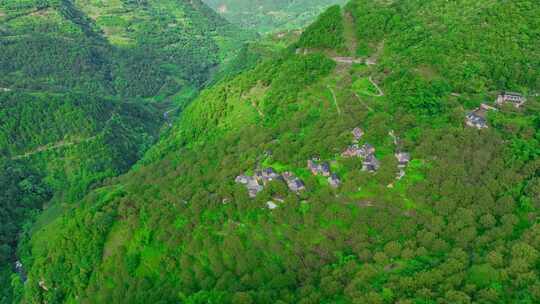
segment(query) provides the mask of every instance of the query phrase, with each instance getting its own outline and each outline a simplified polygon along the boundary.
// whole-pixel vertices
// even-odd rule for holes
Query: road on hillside
[[[92,140],[96,138],[96,136],[94,136],[78,141],[72,141],[68,142],[64,141],[60,141],[52,145],[47,145],[41,146],[29,152],[27,152],[23,154],[17,155],[12,157],[13,160],[17,160],[27,158],[35,154],[42,152],[58,149],[79,144],[83,142],[87,142]]]

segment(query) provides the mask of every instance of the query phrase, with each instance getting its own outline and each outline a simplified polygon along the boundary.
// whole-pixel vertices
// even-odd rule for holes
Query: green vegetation
[[[303,27],[316,19],[318,15],[328,7],[335,4],[345,4],[346,0],[301,0],[297,1],[281,0],[202,0],[207,4],[230,21],[244,28],[250,29],[254,29],[261,33],[267,33],[282,30],[287,30],[298,29]]]
[[[33,231],[54,221],[102,181],[125,172],[136,162],[157,139],[161,129],[165,130],[178,112],[197,96],[199,90],[212,80],[217,66],[226,59],[235,56],[237,46],[255,35],[241,30],[226,21],[201,2],[185,1],[109,1],[65,0],[7,0],[0,2],[0,158],[15,163],[31,176],[38,176],[44,187],[50,190],[49,202],[44,204],[44,199],[31,197],[24,184],[23,190],[17,190],[18,176],[14,173],[14,184],[0,187],[0,214],[4,215],[5,223],[0,224],[0,269],[1,303],[12,303],[12,292],[20,294],[21,284],[14,283],[11,291],[11,272],[17,256],[13,253],[17,243],[24,242],[19,236],[25,223],[25,231]],[[8,174],[11,167],[2,163],[0,175]],[[34,216],[34,212],[46,208],[42,216]],[[30,228],[32,221],[37,221],[35,229]]]
[[[359,94],[370,96],[378,96],[379,93],[377,89],[368,78],[364,77],[365,78],[360,78],[353,82],[352,86],[353,90]]]
[[[540,224],[540,108],[538,76],[540,29],[537,25],[540,8],[527,0],[481,3],[472,0],[386,1],[352,0],[345,9],[331,8],[299,38],[306,52],[296,52],[297,43],[268,57],[244,48],[247,60],[234,59],[220,80],[204,91],[184,109],[179,119],[128,173],[103,181],[59,216],[41,222],[21,244],[18,250],[29,277],[24,286],[14,277],[12,294],[24,302],[75,303],[415,303],[540,303]],[[305,182],[305,190],[295,194],[280,180],[271,181],[252,199],[244,186],[235,183],[236,176],[270,166],[280,173],[291,171]],[[514,89],[528,96],[527,104],[518,109],[506,104],[487,116],[489,128],[480,130],[464,126],[465,113],[483,102],[491,104],[499,90]],[[361,159],[344,157],[342,153],[351,143],[355,126],[365,131],[359,143],[372,143],[381,167],[374,173],[363,171]],[[327,162],[343,182],[336,190],[306,168],[306,161],[316,156]],[[402,179],[396,180],[398,162],[393,154],[398,150],[410,152],[412,158]],[[333,56],[345,50],[356,50],[356,56],[341,62]],[[81,134],[101,126],[81,122]],[[28,133],[28,146],[42,144]],[[353,63],[369,57],[368,65]],[[267,208],[269,200],[277,205],[276,210]],[[336,28],[344,35],[336,38]],[[83,110],[99,113],[91,107]]]
[[[11,279],[18,280],[15,275],[11,266],[11,262],[15,256],[15,252],[17,244],[21,237],[20,231],[25,225],[28,226],[28,219],[35,215],[37,210],[39,210],[44,202],[50,198],[50,189],[44,184],[40,175],[20,162],[13,162],[4,159],[0,159],[0,189],[2,189],[2,194],[0,197],[0,216],[2,220],[0,224],[0,303],[5,304],[16,302],[11,287]]]
[[[171,1],[146,1],[142,2],[120,1],[30,1],[10,0],[0,3],[2,40],[0,58],[0,153],[7,157],[26,160],[43,170],[55,189],[66,190],[75,184],[74,192],[81,196],[89,185],[98,180],[124,172],[138,159],[156,138],[162,115],[172,107],[182,108],[197,95],[198,90],[210,80],[216,65],[227,57],[234,57],[233,46],[251,36],[229,24],[203,4]],[[147,105],[158,101],[159,105]]]
[[[90,185],[107,177],[115,176],[129,169],[153,143],[160,121],[152,109],[142,104],[122,102],[76,94],[41,94],[5,93],[0,96],[2,127],[0,138],[5,140],[2,145],[5,149],[4,154],[14,160],[18,160],[26,163],[45,175],[45,179],[57,195],[66,195],[65,201],[71,202],[81,198]]]
[[[322,49],[339,49],[343,48],[345,43],[344,32],[344,24],[341,9],[338,5],[329,8],[312,24],[307,28],[298,43],[299,48]]]
[[[0,4],[0,10],[4,14],[2,22],[3,41],[0,62],[1,69],[0,84],[10,88],[40,89],[49,88],[59,90],[67,88],[132,97],[139,96],[148,98],[165,93],[172,95],[187,86],[201,87],[209,78],[214,67],[231,53],[233,47],[243,40],[252,36],[227,23],[203,4],[172,1],[145,1],[141,2],[121,1],[91,1],[87,0],[65,1],[29,1],[9,0]]]
[[[401,92],[417,86],[434,86],[430,93],[437,97],[443,97],[450,90],[459,93],[479,94],[503,88],[532,93],[530,89],[538,86],[538,67],[540,60],[536,39],[539,34],[539,21],[532,16],[537,12],[533,1],[492,2],[484,3],[464,0],[448,2],[442,1],[409,1],[405,4],[387,6],[368,1],[353,1],[349,6],[358,24],[357,31],[360,52],[371,54],[376,53],[379,47],[384,47],[385,56],[380,69],[388,68],[394,74],[385,81],[394,92]]]

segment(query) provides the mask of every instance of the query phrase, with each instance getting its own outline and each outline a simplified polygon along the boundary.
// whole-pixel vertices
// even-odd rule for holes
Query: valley
[[[347,2],[344,0],[301,0],[297,1],[283,0],[276,0],[272,1],[262,0],[204,0],[204,2],[214,9],[221,15],[231,22],[245,28],[251,28],[260,33],[268,33],[286,30],[296,30],[305,26],[311,22],[321,13],[327,8],[332,5],[338,4],[342,5]]]
[[[6,182],[0,191],[1,201],[0,212],[7,221],[0,226],[0,303],[14,302],[11,275],[16,258],[17,243],[22,244],[34,220],[44,226],[69,209],[93,187],[104,180],[125,173],[132,166],[172,123],[174,113],[161,108],[179,108],[186,105],[213,77],[214,71],[224,58],[235,56],[235,47],[256,36],[231,25],[200,2],[146,1],[142,2],[120,1],[107,2],[91,1],[32,1],[9,0],[0,3],[0,165],[6,175],[15,170],[25,186]],[[38,213],[43,207],[48,208],[42,217]],[[44,195],[34,193],[34,189],[43,189]]]

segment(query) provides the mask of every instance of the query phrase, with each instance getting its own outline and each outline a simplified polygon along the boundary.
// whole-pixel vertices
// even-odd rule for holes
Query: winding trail
[[[255,108],[258,113],[260,117],[265,117],[265,115],[260,109],[257,105],[253,99],[252,102],[251,101],[253,107]]]
[[[341,115],[341,110],[338,103],[334,90],[329,86],[327,84],[327,87],[331,93],[333,97],[334,102],[337,109],[338,114]]]
[[[361,58],[347,57],[341,57],[337,56],[339,57],[332,57],[332,61],[333,60],[338,63],[351,64],[362,64],[366,63],[366,60]]]
[[[399,145],[399,139],[395,134],[394,130],[390,130],[392,131],[388,131],[390,132],[388,133],[390,137],[392,137],[394,145],[397,146]]]
[[[14,15],[10,16],[5,13],[4,13],[3,17],[1,14],[0,17],[6,18],[3,21],[6,23],[13,20],[20,18],[29,16],[33,16],[39,14],[48,10],[49,8],[50,7],[45,7],[43,8],[39,8],[32,10],[24,12]]]
[[[370,75],[369,80],[375,87],[379,92],[379,94],[374,96],[379,97],[380,97],[384,96],[384,92],[382,90],[374,81]]]
[[[67,142],[62,140],[52,145],[47,145],[41,146],[31,151],[27,152],[26,153],[14,156],[10,159],[15,160],[17,160],[27,158],[38,153],[62,148],[79,144],[81,143],[90,141],[96,138],[96,136],[92,136],[85,139],[79,141],[75,141]]]

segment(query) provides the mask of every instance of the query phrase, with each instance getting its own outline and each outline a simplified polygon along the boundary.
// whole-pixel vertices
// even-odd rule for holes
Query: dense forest
[[[64,0],[32,1],[9,0],[0,3],[0,16],[2,39],[0,59],[1,76],[0,85],[6,88],[21,88],[39,90],[46,88],[61,90],[66,88],[129,97],[166,97],[191,87],[199,87],[206,82],[216,65],[230,55],[230,51],[239,43],[252,35],[229,24],[199,1],[118,1],[106,2],[81,0],[71,1]]]
[[[266,33],[285,30],[298,30],[313,21],[322,12],[328,7],[335,4],[345,4],[347,0],[297,0],[293,1],[289,0],[202,0],[231,22],[245,28],[250,28],[262,33]]]
[[[104,3],[93,1],[63,1],[10,0],[0,3],[0,151],[3,157],[28,161],[32,166],[44,169],[49,181],[61,186],[67,182],[57,175],[72,175],[68,179],[100,179],[104,176],[113,176],[115,172],[125,172],[156,139],[161,125],[169,120],[197,94],[198,90],[211,80],[220,62],[233,60],[237,52],[236,48],[253,35],[228,23],[200,1],[145,1],[141,2],[121,1]]]
[[[5,304],[15,302],[13,298],[13,292],[11,288],[12,273],[11,262],[15,257],[15,253],[16,243],[24,226],[27,234],[31,223],[30,219],[37,215],[37,212],[42,206],[51,196],[51,191],[43,182],[41,176],[23,163],[0,159],[0,184],[2,191],[0,198],[0,215],[2,219],[0,226],[0,303]],[[14,274],[14,280],[20,280]]]
[[[214,78],[221,63],[231,61],[228,65],[234,71],[237,47],[256,36],[229,23],[200,1],[114,1],[58,0],[0,0],[0,213],[4,217],[0,227],[0,303],[13,303],[13,292],[23,285],[12,285],[12,274],[21,270],[16,267],[17,248],[36,227],[47,225],[103,181],[127,171],[157,139],[160,133],[166,133],[174,117]],[[226,76],[228,72],[223,70],[220,77]]]
[[[530,0],[503,1],[441,0],[381,1],[351,0],[344,8],[332,6],[309,26],[297,41],[275,53],[253,44],[244,47],[230,64],[227,75],[203,90],[164,134],[145,154],[126,174],[104,178],[58,201],[70,203],[61,215],[41,214],[31,224],[4,228],[0,235],[13,243],[13,231],[23,231],[16,254],[24,271],[0,282],[11,282],[4,298],[23,303],[361,303],[437,304],[441,303],[540,303],[540,97],[540,7]],[[13,160],[2,165],[18,172],[16,180],[0,179],[11,191],[10,205],[23,206],[31,200],[29,214],[50,196],[48,177]],[[100,103],[103,107],[79,106],[76,94],[61,103],[48,95],[49,108],[35,110],[61,114],[65,108],[80,122],[76,129],[83,135],[109,127],[84,120],[93,115],[109,117],[111,109],[119,109],[115,98]],[[525,104],[494,103],[501,91],[518,91]],[[32,135],[48,124],[18,131],[29,148],[44,144]],[[487,109],[482,129],[466,123],[474,109]],[[51,139],[65,138],[63,121],[55,121]],[[15,123],[7,123],[2,141],[10,143],[10,130],[18,130]],[[120,128],[129,133],[132,127],[118,117]],[[3,249],[8,260],[15,256],[13,246]],[[17,212],[3,212],[13,219],[25,215]],[[7,154],[22,148],[10,145]],[[0,117],[9,122],[10,113]],[[107,142],[122,142],[114,137]]]

